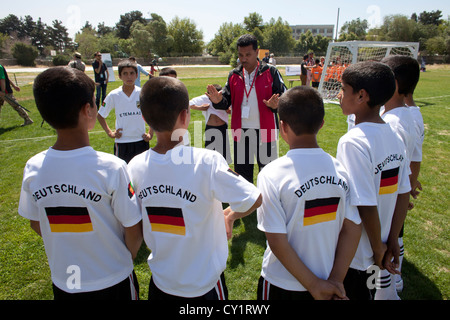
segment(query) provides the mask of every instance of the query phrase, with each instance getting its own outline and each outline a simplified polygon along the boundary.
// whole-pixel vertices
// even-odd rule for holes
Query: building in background
[[[334,36],[334,25],[296,25],[294,26],[290,26],[292,30],[292,35],[295,40],[298,40],[301,34],[306,33],[309,29],[314,37],[315,36],[319,34],[326,37],[333,38]]]

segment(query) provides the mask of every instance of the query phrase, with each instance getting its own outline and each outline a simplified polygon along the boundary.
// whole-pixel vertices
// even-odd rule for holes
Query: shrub
[[[17,43],[13,46],[12,51],[13,57],[18,61],[16,62],[20,65],[27,66],[35,66],[35,60],[38,56],[38,51],[35,47],[22,43]]]
[[[54,56],[52,60],[54,66],[63,66],[68,65],[71,59],[69,56],[60,54],[55,56]]]

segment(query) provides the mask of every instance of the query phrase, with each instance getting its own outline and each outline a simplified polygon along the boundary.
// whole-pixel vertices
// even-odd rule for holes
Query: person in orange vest
[[[317,59],[315,60],[315,64],[311,70],[312,87],[314,88],[318,88],[319,86],[320,81],[323,69],[324,68],[320,65],[320,61],[321,60]]]

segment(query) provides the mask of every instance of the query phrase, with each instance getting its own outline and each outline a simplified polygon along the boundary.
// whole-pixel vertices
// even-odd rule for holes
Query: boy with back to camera
[[[344,115],[355,114],[355,126],[351,129],[339,140],[336,157],[347,169],[350,179],[351,204],[357,206],[363,225],[363,229],[359,245],[344,282],[349,299],[370,300],[374,298],[373,270],[381,270],[376,274],[379,278],[386,277],[389,281],[392,274],[397,273],[399,254],[398,237],[408,208],[410,186],[409,179],[409,169],[404,146],[401,140],[388,124],[380,118],[380,107],[390,99],[395,90],[395,80],[393,72],[387,65],[377,62],[362,62],[348,66],[342,77],[342,88],[338,96],[342,110]],[[395,288],[391,295],[396,296]]]
[[[146,133],[146,126],[139,107],[139,96],[141,88],[135,85],[138,74],[137,64],[127,59],[119,63],[118,68],[119,76],[123,83],[123,85],[109,93],[100,109],[98,113],[98,121],[109,137],[115,139],[114,150],[114,154],[128,163],[134,156],[143,152],[149,149],[149,142],[152,138],[153,134],[152,127]],[[114,132],[110,129],[105,119],[113,109],[115,111],[116,121]]]
[[[142,242],[141,216],[136,203],[136,197],[129,191],[130,183],[125,162],[112,155],[96,151],[90,146],[88,133],[96,124],[97,109],[94,100],[95,84],[84,72],[68,67],[55,67],[45,71],[36,78],[33,89],[37,107],[42,116],[57,132],[57,140],[53,146],[31,158],[25,167],[18,211],[20,215],[30,220],[31,227],[38,235],[42,236],[50,268],[55,300],[64,299],[76,300],[119,299],[138,299],[139,291],[137,280],[133,270],[133,260]]]
[[[263,196],[263,203],[258,210],[258,228],[266,234],[268,246],[264,255],[261,275],[258,287],[258,299],[266,300],[275,299],[325,299],[346,298],[343,281],[356,249],[361,233],[360,219],[356,207],[350,206],[350,193],[347,173],[342,165],[318,146],[317,135],[324,122],[324,107],[322,99],[315,89],[307,86],[300,86],[289,89],[279,100],[280,134],[291,148],[286,155],[268,164],[258,175],[258,186]]]
[[[410,170],[411,194],[413,198],[417,198],[417,189],[422,189],[418,179],[422,157],[422,145],[424,137],[423,120],[419,108],[414,106],[410,107],[407,103],[407,98],[412,95],[420,77],[420,68],[417,60],[412,57],[404,55],[393,55],[385,58],[381,61],[391,67],[396,79],[396,90],[393,96],[385,105],[382,115],[383,120],[391,125],[392,129],[398,133],[405,145],[410,163]],[[399,237],[400,253],[400,263],[399,272],[401,269],[404,251],[403,236],[404,228],[403,227]],[[403,285],[403,281],[400,275],[396,275],[396,279],[395,284],[398,291],[402,291]],[[383,299],[383,290],[378,290],[376,298]],[[410,201],[409,209],[413,209],[413,203]],[[411,100],[408,101],[411,105]]]
[[[180,299],[187,298],[220,300],[227,299],[227,292],[224,275],[228,253],[227,235],[230,239],[234,221],[251,213],[261,204],[261,195],[256,187],[231,170],[222,155],[215,151],[183,145],[183,137],[190,122],[189,97],[186,87],[180,80],[170,77],[156,77],[151,79],[143,86],[140,98],[143,117],[154,130],[157,138],[155,147],[135,157],[129,164],[130,176],[137,195],[143,218],[144,239],[151,252],[148,262],[152,275],[149,287],[148,299]],[[229,203],[230,207],[223,211],[222,202]]]

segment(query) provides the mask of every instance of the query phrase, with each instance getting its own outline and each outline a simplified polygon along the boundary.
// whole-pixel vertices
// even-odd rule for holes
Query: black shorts
[[[229,164],[232,162],[230,151],[230,145],[228,133],[227,129],[229,125],[225,124],[220,126],[215,126],[205,125],[205,148],[207,149],[214,150],[222,154]]]
[[[308,301],[310,300],[314,300],[313,296],[307,291],[292,291],[283,289],[274,285],[270,283],[261,276],[259,279],[257,291],[257,300],[304,300]]]
[[[139,154],[148,150],[149,150],[149,142],[145,142],[143,139],[139,141],[127,143],[115,143],[114,146],[114,154],[121,159],[128,163],[133,157]]]
[[[139,300],[139,286],[137,278],[134,270],[131,275],[119,283],[113,286],[100,290],[88,292],[76,293],[69,293],[64,291],[52,284],[54,296],[54,300]]]
[[[228,291],[226,286],[224,273],[222,273],[214,288],[202,296],[189,298],[185,297],[171,295],[164,292],[157,287],[154,283],[153,278],[150,280],[148,296],[148,300],[209,300],[228,300]]]
[[[312,82],[312,87],[314,88],[318,88],[320,83],[321,82]]]
[[[372,275],[366,271],[356,270],[358,269],[349,268],[344,281],[344,289],[345,287],[347,297],[351,300],[373,300],[375,295],[376,289],[369,289],[368,284],[369,277]]]

